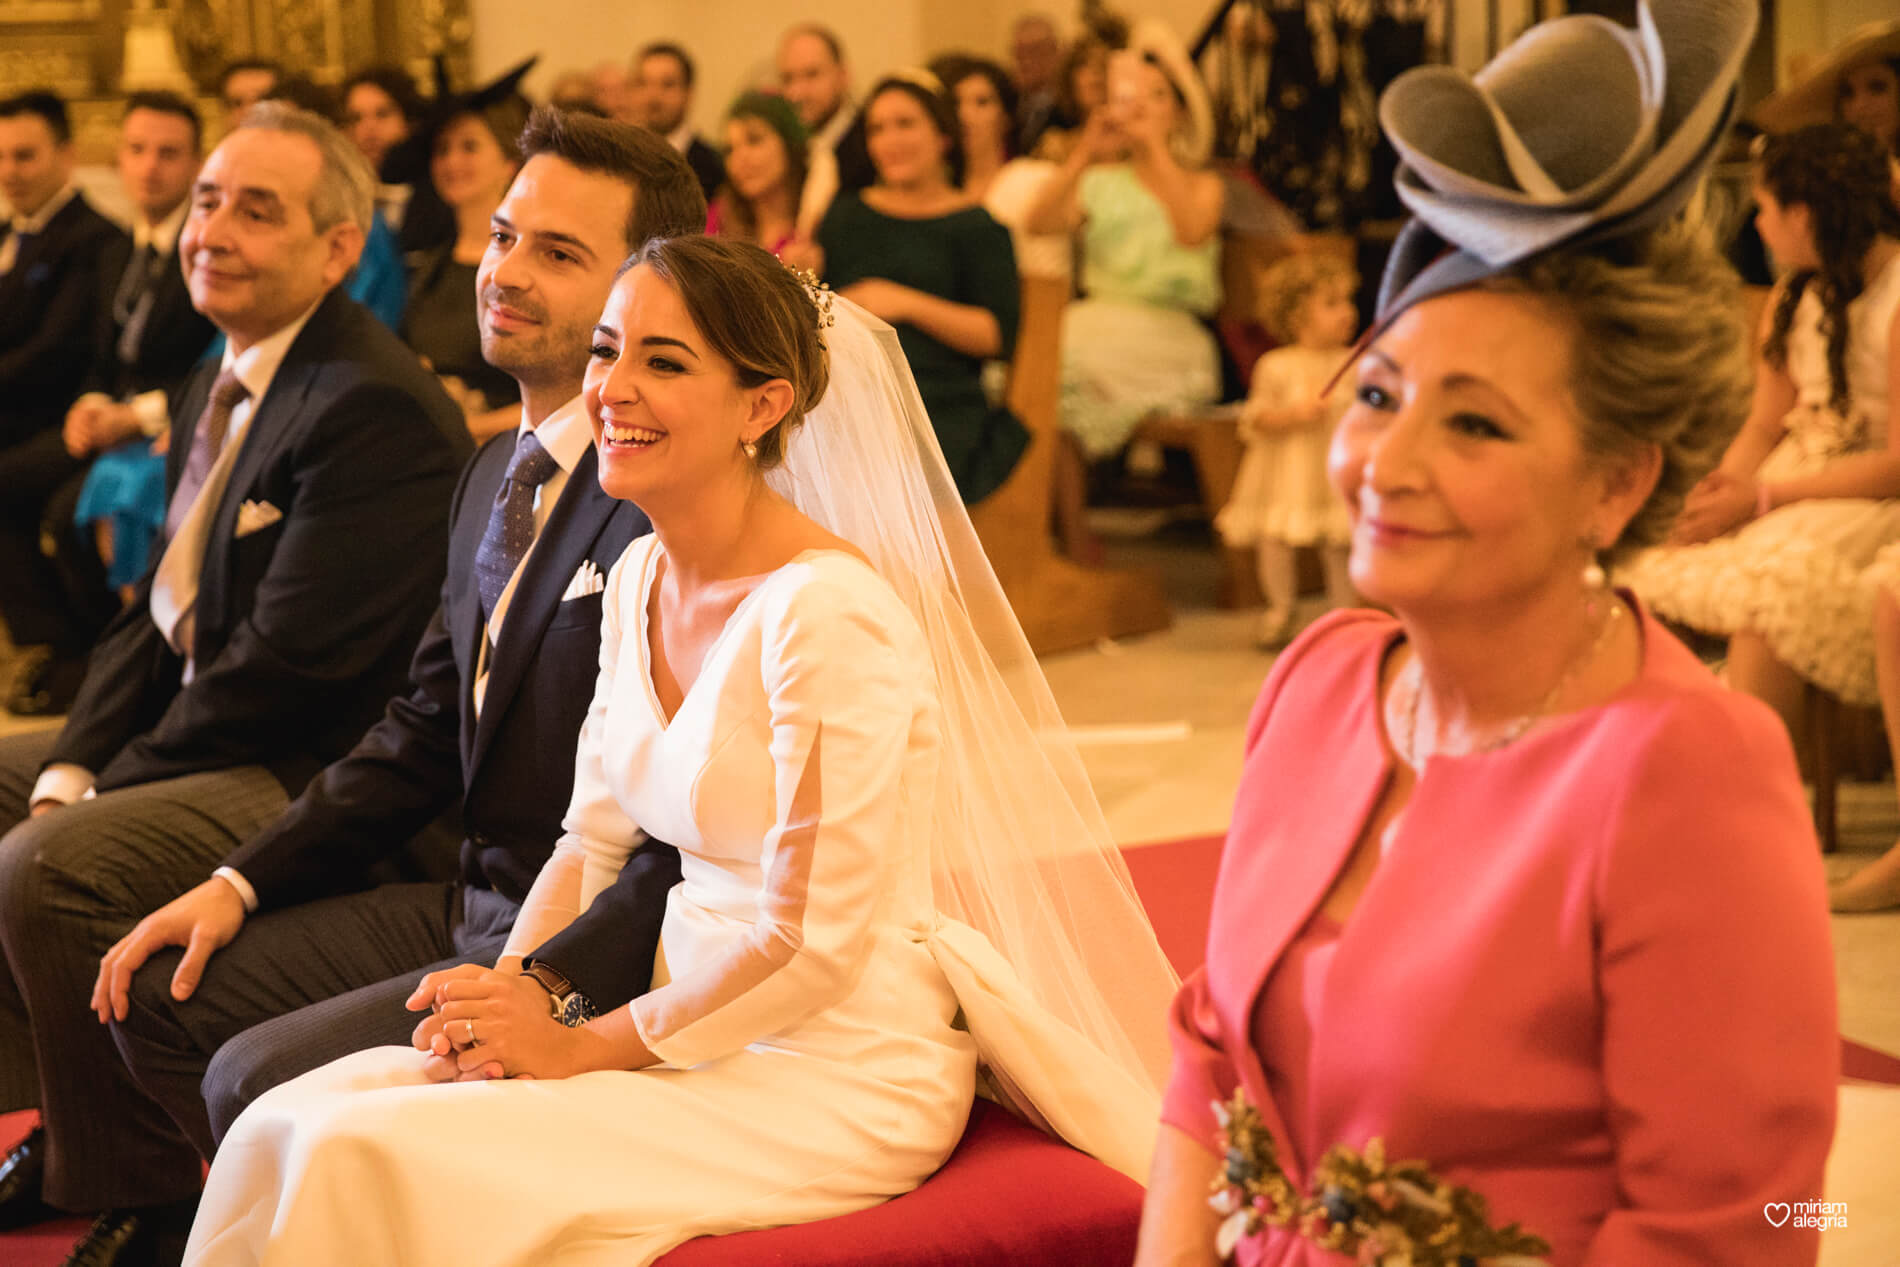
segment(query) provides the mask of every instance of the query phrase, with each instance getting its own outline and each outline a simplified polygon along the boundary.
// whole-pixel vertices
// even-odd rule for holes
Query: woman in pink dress
[[[1276,663],[1250,723],[1245,769],[1215,896],[1204,969],[1185,984],[1171,1017],[1175,1054],[1137,1261],[1159,1264],[1549,1264],[1564,1267],[1814,1264],[1819,1235],[1800,1203],[1819,1200],[1834,1120],[1839,1046],[1822,869],[1786,734],[1765,705],[1722,686],[1629,595],[1608,587],[1605,566],[1662,535],[1745,411],[1750,379],[1735,279],[1683,215],[1754,23],[1749,0],[1639,5],[1662,56],[1617,76],[1603,61],[1648,50],[1565,18],[1529,34],[1471,81],[1446,69],[1394,84],[1381,114],[1405,161],[1399,184],[1417,218],[1400,237],[1331,455],[1331,477],[1352,513],[1352,581],[1394,614],[1339,612],[1312,626]],[[1629,129],[1632,162],[1615,134],[1601,138],[1602,171],[1582,170],[1555,117]],[[1426,101],[1440,124],[1459,95],[1517,135],[1461,137],[1416,121]],[[1650,108],[1616,99],[1616,84],[1668,84]],[[1503,188],[1490,156],[1516,150],[1522,162]]]

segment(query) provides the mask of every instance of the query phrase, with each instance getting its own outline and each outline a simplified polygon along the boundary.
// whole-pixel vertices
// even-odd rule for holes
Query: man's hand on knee
[[[131,977],[156,951],[169,946],[184,946],[184,953],[172,979],[171,997],[181,1001],[191,997],[212,954],[230,942],[242,927],[246,914],[244,902],[232,884],[217,876],[190,890],[142,920],[103,956],[90,1004],[102,1023],[126,1018]]]

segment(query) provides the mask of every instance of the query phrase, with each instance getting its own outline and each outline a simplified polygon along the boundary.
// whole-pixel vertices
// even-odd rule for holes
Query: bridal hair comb
[[[786,268],[802,285],[815,311],[819,342],[821,347],[827,347],[824,332],[836,323],[832,308],[834,295],[827,283],[822,282],[813,270],[793,267],[787,263]]]

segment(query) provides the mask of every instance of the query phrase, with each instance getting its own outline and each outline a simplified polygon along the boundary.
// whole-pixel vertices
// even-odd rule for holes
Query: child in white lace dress
[[[1350,389],[1340,386],[1322,400],[1321,393],[1347,358],[1359,318],[1353,301],[1356,277],[1344,261],[1316,254],[1299,254],[1276,263],[1263,277],[1261,318],[1270,333],[1284,345],[1264,354],[1255,365],[1249,395],[1240,415],[1239,429],[1246,448],[1230,499],[1216,518],[1216,529],[1226,545],[1255,548],[1259,581],[1267,604],[1256,625],[1255,641],[1265,648],[1281,645],[1292,635],[1297,594],[1296,547],[1317,546],[1323,562],[1327,596],[1333,607],[1356,602],[1347,573],[1350,527],[1347,511],[1327,479],[1326,462],[1333,428],[1350,401]]]

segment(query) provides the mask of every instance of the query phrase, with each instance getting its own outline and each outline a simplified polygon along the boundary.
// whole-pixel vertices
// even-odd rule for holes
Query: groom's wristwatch
[[[590,998],[576,989],[571,981],[549,964],[529,960],[522,968],[521,975],[532,978],[548,991],[551,1016],[566,1027],[577,1027],[596,1017],[599,1013]]]

